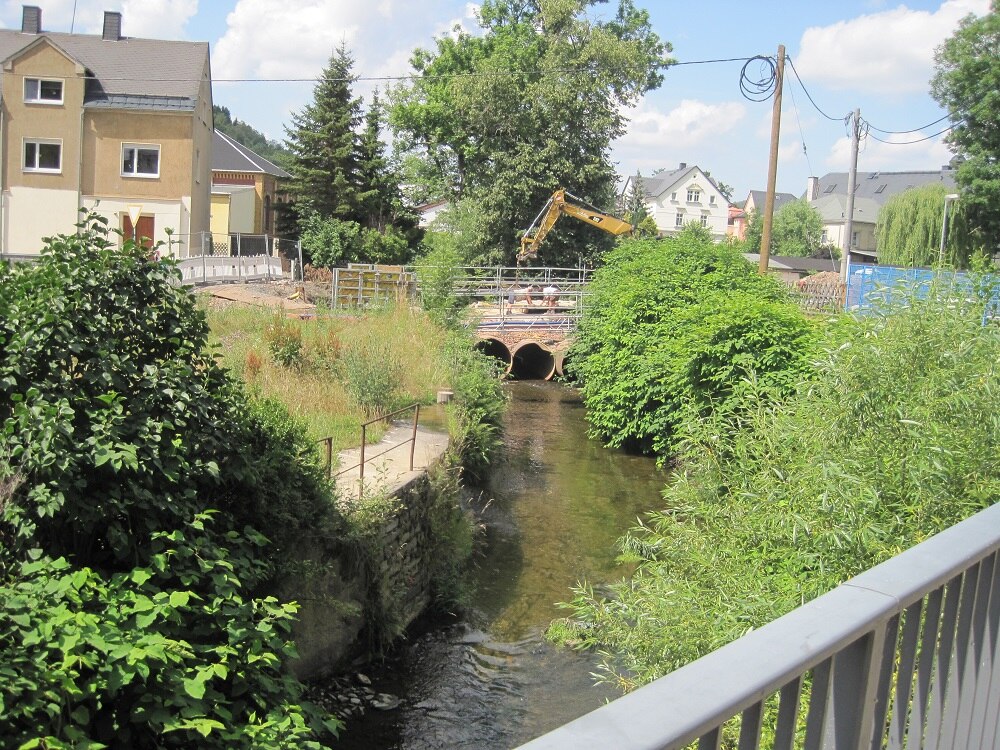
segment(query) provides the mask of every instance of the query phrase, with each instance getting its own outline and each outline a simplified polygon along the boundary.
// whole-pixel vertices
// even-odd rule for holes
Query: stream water
[[[484,535],[473,576],[474,589],[469,607],[455,618],[424,623],[410,631],[409,640],[384,662],[365,670],[376,690],[401,697],[398,709],[368,712],[363,719],[352,720],[338,747],[372,750],[495,749],[512,748],[618,697],[614,689],[594,686],[595,657],[550,646],[542,636],[550,620],[565,614],[556,604],[572,597],[571,587],[582,581],[600,585],[620,577],[624,572],[615,562],[614,543],[643,512],[657,507],[666,476],[648,459],[610,450],[587,438],[583,406],[575,390],[542,380],[510,383],[511,400],[506,417],[503,452],[487,485],[470,501],[481,517]]]

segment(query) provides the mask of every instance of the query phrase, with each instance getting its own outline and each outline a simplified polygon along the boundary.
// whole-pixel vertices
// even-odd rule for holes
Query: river
[[[618,695],[612,688],[594,686],[595,657],[551,646],[542,636],[551,619],[565,615],[556,603],[572,598],[571,587],[584,580],[594,585],[609,582],[624,574],[615,561],[615,542],[643,512],[657,507],[666,476],[649,459],[606,449],[587,437],[583,406],[577,392],[565,386],[540,380],[509,383],[511,400],[505,419],[504,448],[487,485],[469,501],[481,520],[484,535],[475,563],[471,601],[459,617],[422,623],[411,630],[408,641],[381,663],[365,669],[376,690],[401,697],[398,709],[368,712],[362,720],[352,720],[337,747],[372,750],[497,749],[514,747],[593,709]]]

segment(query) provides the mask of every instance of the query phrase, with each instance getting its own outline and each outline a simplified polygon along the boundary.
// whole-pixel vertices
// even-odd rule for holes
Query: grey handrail
[[[718,748],[724,724],[733,717],[743,716],[739,748],[759,748],[764,701],[780,695],[773,731],[776,747],[791,747],[805,709],[805,748],[933,747],[946,748],[996,747],[1000,709],[1000,659],[997,654],[1000,599],[997,551],[1000,547],[1000,505],[992,506],[716,651],[521,747],[525,750],[671,750],[699,740],[699,747]],[[801,686],[811,677],[811,689],[804,702]]]

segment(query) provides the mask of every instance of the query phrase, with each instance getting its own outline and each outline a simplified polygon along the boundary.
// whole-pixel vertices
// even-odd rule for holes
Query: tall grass
[[[311,436],[317,440],[332,436],[337,447],[356,446],[360,440],[360,424],[375,415],[415,402],[430,403],[438,389],[448,387],[451,377],[444,351],[447,334],[420,311],[403,306],[388,306],[352,316],[331,314],[323,317],[302,320],[261,308],[232,306],[207,310],[212,343],[217,345],[222,364],[263,396],[279,398],[297,418],[303,419]]]

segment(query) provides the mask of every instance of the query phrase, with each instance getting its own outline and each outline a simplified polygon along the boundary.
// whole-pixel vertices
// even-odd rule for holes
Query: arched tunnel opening
[[[506,374],[510,373],[513,361],[511,352],[503,342],[497,339],[489,338],[476,341],[475,348],[482,353],[499,361],[502,374]]]
[[[512,363],[510,372],[513,377],[524,380],[538,379],[549,380],[556,374],[556,362],[554,354],[536,342],[524,342],[512,352]]]

